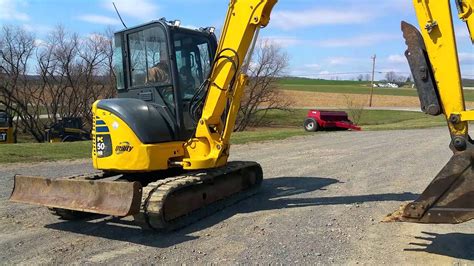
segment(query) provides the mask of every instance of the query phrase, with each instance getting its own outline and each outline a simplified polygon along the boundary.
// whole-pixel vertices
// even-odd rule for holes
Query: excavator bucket
[[[389,215],[385,221],[397,221],[423,223],[438,223],[455,224],[465,222],[474,219],[474,169],[473,165],[474,153],[474,149],[470,149],[455,154],[429,185],[417,200],[408,204],[393,214]]]
[[[474,171],[473,167],[474,147],[469,147],[464,151],[456,152],[450,160],[438,174],[421,195],[418,199],[402,207],[394,213],[387,216],[383,221],[397,221],[423,223],[442,223],[453,224],[465,222],[474,218]],[[417,88],[422,109],[425,113],[435,116],[441,114],[443,110],[440,104],[437,85],[433,73],[434,73],[429,59],[422,35],[417,28],[410,24],[402,21],[402,31],[408,48],[405,54],[408,60]]]
[[[26,176],[18,175],[14,177],[14,188],[10,198],[11,201],[16,202],[33,204],[45,206],[52,208],[57,208],[85,212],[117,216],[125,216],[138,213],[140,208],[142,192],[142,186],[137,182],[129,182],[81,179],[52,179],[40,177]]]

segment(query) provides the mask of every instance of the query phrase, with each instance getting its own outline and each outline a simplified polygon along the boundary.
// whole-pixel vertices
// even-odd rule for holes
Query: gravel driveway
[[[384,216],[396,209],[403,203],[415,199],[452,155],[448,148],[449,134],[445,128],[418,130],[365,132],[326,132],[278,141],[232,146],[232,160],[255,160],[263,165],[265,180],[260,193],[184,229],[168,234],[160,234],[141,230],[129,223],[129,219],[119,220],[105,218],[79,222],[64,222],[49,214],[47,208],[11,203],[7,201],[12,188],[12,176],[16,173],[32,175],[57,176],[77,174],[94,170],[88,160],[37,164],[0,165],[0,264],[20,264],[107,263],[112,264],[135,263],[196,264],[210,263],[229,264],[241,263],[322,264],[439,264],[450,265],[457,263],[474,265],[474,221],[458,225],[430,225],[399,223],[380,223]]]

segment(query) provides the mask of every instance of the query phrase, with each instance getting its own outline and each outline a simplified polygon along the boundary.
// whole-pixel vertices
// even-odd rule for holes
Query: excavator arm
[[[233,131],[242,93],[247,82],[247,76],[241,70],[243,65],[249,63],[259,29],[266,26],[269,22],[271,11],[278,0],[252,1],[239,1],[233,0],[230,4],[218,48],[214,65],[208,82],[207,95],[202,110],[202,115],[198,122],[195,136],[185,144],[185,148],[187,156],[183,161],[183,169],[207,169],[226,165],[229,153],[229,143],[231,132]],[[224,122],[222,116],[225,116]]]
[[[467,221],[474,218],[474,171],[473,167],[474,151],[473,143],[468,134],[468,121],[474,121],[474,111],[465,109],[462,83],[451,8],[449,0],[432,1],[428,0],[413,0],[414,5],[420,26],[421,32],[415,27],[402,21],[402,31],[408,47],[406,54],[419,94],[422,110],[426,113],[432,115],[445,114],[451,138],[451,148],[455,154],[429,185],[417,200],[406,205],[394,218],[402,221],[428,223],[458,223]],[[470,33],[471,40],[474,40],[474,16],[473,12],[474,0],[455,0],[460,19],[466,22]]]

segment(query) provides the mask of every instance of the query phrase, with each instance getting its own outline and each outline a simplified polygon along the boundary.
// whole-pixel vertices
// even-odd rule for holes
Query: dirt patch
[[[348,99],[355,104],[368,106],[369,100],[369,95],[361,94],[324,93],[318,92],[308,92],[302,91],[282,90],[282,96],[292,101],[294,106],[305,108],[318,107],[335,107],[346,108],[348,105]],[[372,106],[375,107],[419,107],[420,103],[418,97],[406,96],[378,95],[373,95]],[[474,108],[474,102],[467,102],[466,105],[470,108]]]

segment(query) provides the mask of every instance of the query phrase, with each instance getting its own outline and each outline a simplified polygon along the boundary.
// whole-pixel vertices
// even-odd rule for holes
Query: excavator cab
[[[190,103],[203,82],[208,78],[217,46],[217,42],[214,32],[214,28],[203,28],[196,30],[180,27],[180,21],[166,21],[165,18],[115,33],[114,41],[115,47],[114,69],[117,76],[118,99],[100,102],[99,107],[119,113],[128,123],[128,119],[143,118],[134,120],[136,124],[136,131],[142,131],[145,142],[150,144],[173,141],[183,141],[189,139],[193,133],[196,126],[190,114]],[[143,112],[144,108],[154,111]]]
[[[12,118],[6,111],[2,110],[0,110],[0,144],[3,144],[14,143],[13,130],[13,123]]]

